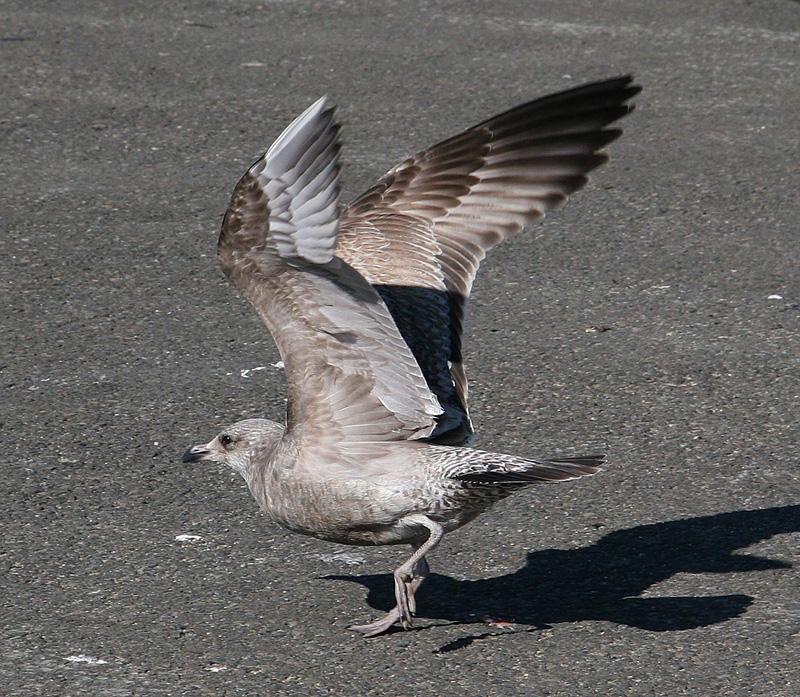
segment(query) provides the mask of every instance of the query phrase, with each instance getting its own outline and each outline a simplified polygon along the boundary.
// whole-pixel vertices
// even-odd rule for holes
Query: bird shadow
[[[640,597],[649,588],[677,574],[749,572],[793,567],[788,562],[734,552],[778,534],[800,531],[800,505],[725,513],[641,526],[611,532],[589,546],[570,550],[550,549],[528,553],[525,565],[513,574],[473,581],[460,581],[441,574],[430,574],[419,596],[417,616],[461,623],[479,621],[481,614],[505,619],[540,630],[553,624],[589,620],[603,620],[657,632],[684,630],[721,623],[743,614],[755,599],[745,594],[674,597]],[[372,575],[329,575],[324,578],[357,582],[369,590],[367,601],[374,609],[386,611],[394,605],[392,574]],[[453,641],[439,651],[462,649],[483,635]]]

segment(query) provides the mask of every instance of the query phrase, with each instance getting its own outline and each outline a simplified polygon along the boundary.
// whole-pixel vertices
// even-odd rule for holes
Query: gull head
[[[256,457],[260,460],[268,457],[278,444],[284,434],[284,427],[276,422],[264,419],[249,419],[234,423],[226,428],[207,444],[193,446],[186,450],[182,459],[184,463],[204,461],[215,462],[227,465],[245,478],[251,463]]]

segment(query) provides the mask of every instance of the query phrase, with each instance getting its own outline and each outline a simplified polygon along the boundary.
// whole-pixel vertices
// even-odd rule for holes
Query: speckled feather
[[[422,151],[393,168],[342,213],[336,254],[355,268],[378,289],[444,410],[431,440],[448,444],[470,443],[473,431],[468,414],[468,388],[462,360],[462,338],[467,302],[479,264],[491,248],[564,202],[568,196],[587,182],[587,173],[608,159],[597,151],[622,133],[606,126],[633,110],[624,103],[639,91],[628,76],[580,87],[523,104]],[[426,294],[409,290],[427,289]]]
[[[398,623],[408,627],[415,608],[414,595],[429,569],[424,557],[446,533],[465,524],[498,499],[536,481],[562,481],[596,473],[604,460],[601,456],[541,461],[462,447],[472,437],[461,351],[465,307],[477,269],[487,250],[557,205],[586,181],[586,173],[606,160],[597,150],[620,134],[606,125],[631,111],[625,103],[639,90],[626,77],[593,84],[531,102],[494,117],[399,164],[339,216],[339,127],[324,99],[319,100],[294,121],[237,184],[220,233],[218,255],[223,270],[254,307],[274,337],[285,366],[288,395],[286,426],[258,418],[231,424],[209,443],[188,449],[184,461],[211,460],[227,464],[243,476],[259,505],[276,521],[296,532],[348,544],[411,544],[414,552],[395,572],[396,607],[381,620],[352,628],[371,637]]]

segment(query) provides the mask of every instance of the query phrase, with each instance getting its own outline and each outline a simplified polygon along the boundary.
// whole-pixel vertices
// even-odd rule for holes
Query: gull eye
[[[219,438],[220,443],[223,447],[228,448],[234,441],[233,437],[228,434],[222,434]]]

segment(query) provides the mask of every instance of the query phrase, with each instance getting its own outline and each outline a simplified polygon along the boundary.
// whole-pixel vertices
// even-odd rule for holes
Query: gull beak
[[[206,459],[210,452],[209,448],[205,445],[198,445],[188,448],[183,455],[182,460],[185,463],[190,463],[200,461]]]

